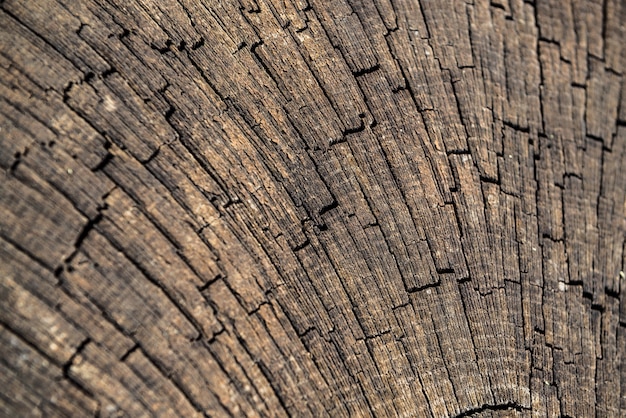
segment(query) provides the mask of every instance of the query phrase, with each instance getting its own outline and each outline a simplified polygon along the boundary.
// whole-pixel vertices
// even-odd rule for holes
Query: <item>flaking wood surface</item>
[[[432,0],[132,0],[5,0],[0,3],[0,407],[2,416],[211,416],[494,416],[626,416],[626,297],[622,297],[626,224],[626,2],[619,0],[476,0],[472,1]]]

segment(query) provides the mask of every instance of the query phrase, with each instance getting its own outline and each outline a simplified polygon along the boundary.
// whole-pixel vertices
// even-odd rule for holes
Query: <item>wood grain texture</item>
[[[626,415],[626,297],[621,297],[626,259],[626,4],[620,0],[329,0],[165,0],[4,0],[0,2],[0,391],[1,416],[206,416],[605,417]]]

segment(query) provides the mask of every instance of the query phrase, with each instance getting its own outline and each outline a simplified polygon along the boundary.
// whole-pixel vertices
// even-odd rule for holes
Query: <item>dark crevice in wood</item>
[[[80,232],[74,244],[74,248],[78,249],[81,247],[82,243],[91,231],[103,218],[102,212],[108,208],[105,202],[100,208],[99,206],[97,215],[92,219],[90,219]]]
[[[470,151],[468,150],[449,150],[451,151],[446,151],[446,155],[448,156],[455,155],[471,155]]]
[[[248,315],[254,315],[258,313],[261,308],[261,307],[272,304],[270,302],[266,300],[267,301],[262,301],[259,305],[250,311],[249,310]]]
[[[139,348],[140,348],[138,344],[135,344],[129,349],[120,357],[120,361],[123,362],[125,362],[128,357],[135,352],[139,350]]]
[[[503,125],[516,131],[529,134],[530,132],[530,127],[528,126],[521,126],[509,121],[504,120],[502,121]]]
[[[460,93],[457,89],[455,80],[453,80],[452,72],[449,70],[445,70],[441,67],[441,63],[439,63],[440,67],[442,68],[442,72],[447,71],[449,75],[450,81],[451,79],[450,86],[451,86],[456,105],[459,118],[460,121],[463,126],[465,133],[465,137],[466,139],[470,137],[469,132],[467,128],[466,122],[464,119],[466,116],[462,110],[462,106],[459,97],[459,93]],[[468,152],[472,152],[469,149]]]
[[[110,163],[113,158],[113,156],[111,153],[107,153],[101,161],[91,169],[94,172],[101,171]]]
[[[382,336],[387,335],[391,333],[391,329],[387,329],[380,332],[374,333],[375,334],[366,335],[361,339],[357,339],[357,341],[363,341],[368,342],[368,340],[370,340],[382,337]],[[372,354],[371,351],[370,351],[370,354]],[[374,359],[373,355],[372,356]]]
[[[212,279],[207,282],[201,286],[198,287],[198,291],[202,293],[203,292],[211,286],[211,285],[219,280],[224,280],[227,278],[226,277],[220,274],[218,274]]]
[[[331,203],[323,207],[319,210],[318,215],[321,216],[330,211],[331,210],[338,208],[339,205],[337,200],[334,199]]]
[[[434,283],[430,283],[426,285],[418,287],[415,287],[407,288],[406,292],[410,294],[412,293],[416,293],[424,291],[428,289],[439,287],[441,285],[441,281],[439,279],[438,281]],[[453,273],[453,269],[451,272]]]
[[[605,307],[602,305],[594,303],[592,303],[591,306],[591,310],[593,310],[597,311],[601,313],[604,313],[605,311]]]
[[[291,248],[293,252],[297,252],[303,249],[309,245],[310,245],[310,240],[307,238],[297,245]]]
[[[547,233],[543,233],[542,236],[543,239],[547,239],[555,243],[563,243],[565,242],[565,238],[556,238]]]
[[[77,356],[80,355],[87,345],[92,342],[90,338],[87,338],[81,342],[78,346],[75,351],[70,358],[62,367],[63,375],[66,379],[74,381],[70,375],[70,369],[74,362]],[[91,392],[85,388],[83,389],[92,396],[94,395]],[[79,382],[74,382],[77,383]]]
[[[348,128],[343,131],[342,134],[344,137],[352,134],[359,133],[365,131],[365,123],[363,119],[363,117],[361,117],[361,124],[358,126],[352,128]]]
[[[514,410],[520,413],[531,410],[529,408],[525,407],[515,402],[506,403],[490,405],[486,404],[476,408],[465,411],[460,414],[456,415],[455,418],[460,418],[474,416],[479,415],[488,411],[510,411]]]
[[[105,79],[113,75],[118,73],[117,69],[112,66],[108,69],[101,73],[101,79]],[[87,76],[85,77],[84,82],[89,82],[94,77],[93,73],[90,73],[91,77],[88,78]]]
[[[374,66],[367,68],[361,69],[357,71],[353,71],[352,75],[356,78],[363,76],[363,75],[372,73],[376,71],[380,70],[380,64],[375,64]]]
[[[608,287],[605,287],[605,294],[611,298],[620,299],[620,291],[615,290]]]
[[[484,183],[499,185],[501,185],[501,182],[499,178],[494,178],[482,176],[479,176],[480,181]]]
[[[28,152],[28,148],[25,148],[24,152],[20,153],[21,152],[16,152],[14,155],[14,160],[10,166],[8,170],[8,174],[11,174],[16,171],[17,168],[22,161],[22,158],[26,156]]]
[[[606,141],[603,138],[589,134],[588,132],[586,135],[586,138],[590,139],[597,142],[603,143]]]
[[[290,102],[292,99],[290,96],[289,91],[283,82],[280,77],[277,76],[274,70],[272,70],[262,57],[257,50],[260,47],[264,45],[263,40],[258,41],[250,46],[250,51],[258,65],[261,67],[274,83],[278,92],[282,95],[286,102]]]

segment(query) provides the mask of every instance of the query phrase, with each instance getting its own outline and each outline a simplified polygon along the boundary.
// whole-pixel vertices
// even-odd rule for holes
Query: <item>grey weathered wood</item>
[[[626,258],[626,3],[620,0],[477,0],[472,2],[428,0],[250,0],[198,1],[0,0],[0,388],[0,415],[7,416],[619,416],[626,415],[626,298],[621,297]]]

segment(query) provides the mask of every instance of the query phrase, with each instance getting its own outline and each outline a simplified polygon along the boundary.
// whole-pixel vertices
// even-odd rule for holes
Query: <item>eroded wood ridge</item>
[[[456,1],[414,0],[313,0],[136,1],[0,0],[0,288],[0,411],[7,416],[562,416],[618,416],[625,414],[626,299],[621,298],[626,256],[626,46],[626,4],[619,0]]]

